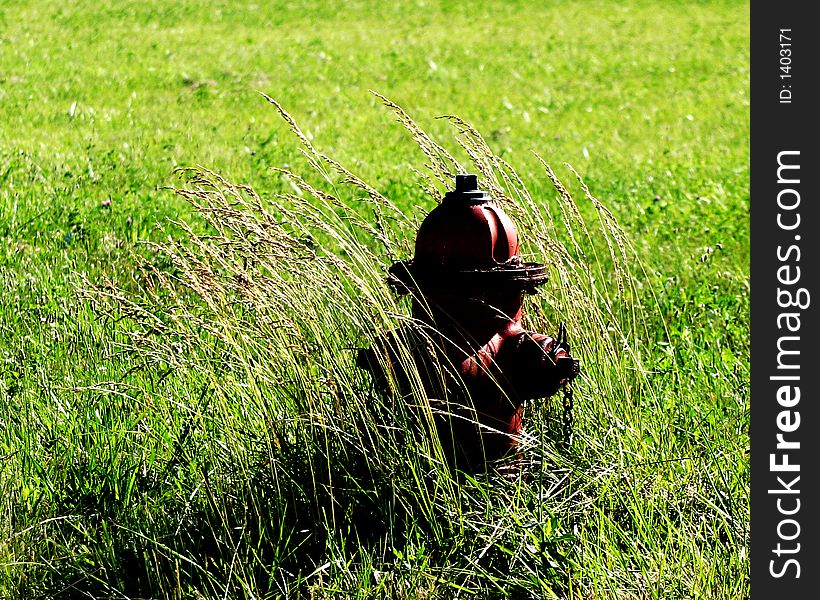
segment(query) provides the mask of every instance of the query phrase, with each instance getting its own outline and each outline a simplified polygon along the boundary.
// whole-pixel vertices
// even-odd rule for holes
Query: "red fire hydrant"
[[[410,396],[411,390],[407,354],[412,358],[432,408],[437,412],[436,429],[449,463],[465,471],[485,470],[489,462],[514,452],[522,431],[523,405],[526,400],[549,397],[579,374],[579,362],[571,357],[566,341],[522,329],[523,297],[547,281],[546,265],[521,261],[517,231],[510,218],[477,187],[477,175],[457,175],[456,186],[424,220],[418,232],[413,260],[395,263],[389,270],[391,281],[400,293],[412,293],[412,315],[421,328],[383,333],[371,347],[360,352],[358,364],[369,372],[382,392]],[[397,345],[402,344],[407,350],[402,357]]]

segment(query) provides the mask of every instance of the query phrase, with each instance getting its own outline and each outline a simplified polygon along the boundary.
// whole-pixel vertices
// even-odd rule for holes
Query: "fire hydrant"
[[[551,396],[579,374],[579,362],[570,355],[563,326],[558,340],[544,334],[525,331],[522,325],[523,297],[548,281],[546,265],[521,261],[517,231],[511,220],[477,185],[477,175],[456,175],[456,189],[447,193],[441,204],[429,213],[418,230],[413,260],[394,263],[389,270],[390,279],[398,292],[412,295],[412,315],[421,330],[384,332],[369,349],[360,351],[358,364],[369,372],[383,393],[395,393],[408,398],[412,392],[406,354],[410,354],[432,408],[436,411],[435,426],[449,464],[467,472],[484,471],[490,462],[516,452],[523,426],[523,402]],[[396,345],[404,344],[407,351],[402,358]]]

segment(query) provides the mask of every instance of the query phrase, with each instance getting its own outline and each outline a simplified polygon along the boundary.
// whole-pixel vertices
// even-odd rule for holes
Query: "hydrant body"
[[[522,427],[524,401],[549,397],[579,373],[578,362],[570,356],[568,344],[543,334],[525,331],[522,325],[523,297],[548,280],[544,264],[521,262],[517,230],[508,216],[478,188],[476,175],[458,175],[455,188],[425,219],[418,232],[413,260],[395,263],[390,269],[391,280],[399,292],[412,294],[412,315],[421,330],[383,333],[373,346],[359,354],[359,364],[371,373],[378,387],[405,396],[411,393],[406,357],[400,358],[397,343],[406,345],[432,407],[437,411],[436,428],[448,461],[464,471],[486,470],[487,463],[511,453],[517,446]]]

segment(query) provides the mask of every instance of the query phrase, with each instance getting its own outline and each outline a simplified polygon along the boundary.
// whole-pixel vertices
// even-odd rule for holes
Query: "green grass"
[[[741,598],[748,596],[748,349],[749,24],[747,3],[571,2],[342,4],[130,3],[102,7],[90,3],[0,2],[0,456],[0,597],[76,596],[185,597],[309,596],[331,597],[446,597]],[[290,110],[318,149],[340,161],[417,221],[433,205],[412,169],[424,170],[425,156],[368,88],[389,96],[462,161],[465,157],[442,114],[457,114],[481,131],[494,152],[512,164],[540,206],[551,206],[560,227],[549,231],[536,212],[513,208],[530,252],[553,265],[553,284],[529,308],[533,328],[550,329],[567,319],[586,373],[577,393],[577,436],[569,453],[554,451],[545,431],[549,407],[530,409],[535,476],[518,484],[481,478],[457,484],[435,464],[422,421],[398,407],[386,417],[380,399],[362,404],[368,387],[349,351],[406,312],[385,290],[380,276],[392,257],[363,229],[376,215],[360,189],[335,186],[353,221],[341,223],[322,211],[331,231],[309,233],[320,243],[342,233],[363,244],[309,269],[292,255],[289,262],[326,288],[284,277],[276,289],[259,280],[252,288],[269,296],[232,303],[213,295],[232,270],[215,267],[212,287],[194,285],[171,242],[164,249],[141,244],[173,236],[186,247],[217,227],[170,190],[175,166],[205,165],[232,182],[247,182],[266,200],[295,189],[275,167],[285,166],[319,186],[287,125],[257,91],[266,92]],[[627,291],[620,296],[596,210],[563,162],[571,163],[624,229],[647,273],[629,253]],[[552,185],[532,150],[544,158],[567,184],[590,228],[584,258],[570,248]],[[124,293],[110,318],[101,316],[86,292],[107,279]],[[132,301],[159,318],[167,334],[133,337],[147,322],[120,319]],[[391,250],[406,259],[413,227],[398,216],[387,229]],[[151,297],[139,267],[147,261],[173,282]],[[251,251],[239,244],[220,255],[233,265]],[[384,433],[387,418],[403,426],[407,439]],[[291,330],[265,318],[264,307],[288,318]],[[539,232],[567,246],[559,252],[535,236]],[[165,218],[192,222],[192,236]],[[239,223],[262,213],[249,205]],[[562,273],[580,284],[558,286]]]

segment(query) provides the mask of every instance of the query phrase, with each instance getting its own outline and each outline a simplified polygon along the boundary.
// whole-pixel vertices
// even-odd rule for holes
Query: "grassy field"
[[[263,3],[207,2],[0,2],[0,542],[0,598],[69,597],[391,597],[744,598],[748,596],[749,246],[749,7],[745,2]],[[524,183],[505,181],[498,161],[484,179],[498,178],[533,258],[551,263],[552,283],[528,307],[532,329],[553,332],[566,320],[585,373],[576,390],[576,436],[571,449],[558,450],[549,434],[550,404],[528,407],[530,478],[515,483],[489,476],[460,480],[438,465],[423,423],[405,408],[372,396],[351,352],[408,312],[387,290],[382,277],[392,259],[408,257],[414,224],[434,205],[416,172],[442,174],[371,89],[390,97],[463,164],[480,143],[437,116],[455,113],[480,130],[494,154],[513,165]],[[259,91],[277,99],[296,119],[315,150],[333,157],[384,196],[351,184],[308,149],[330,177],[312,169],[289,125]],[[533,150],[551,165],[576,200],[583,222],[571,219],[573,204],[561,198]],[[336,206],[273,167],[284,167],[340,199]],[[564,163],[571,164],[617,222],[593,201]],[[225,179],[202,172],[177,176],[174,168],[202,165]],[[379,222],[381,242],[367,226]]]

